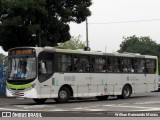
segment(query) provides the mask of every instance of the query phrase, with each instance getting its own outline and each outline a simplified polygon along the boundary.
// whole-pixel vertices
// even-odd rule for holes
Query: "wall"
[[[5,67],[1,65],[0,66],[0,97],[5,97],[6,81],[7,77],[6,79],[7,76],[7,73]]]

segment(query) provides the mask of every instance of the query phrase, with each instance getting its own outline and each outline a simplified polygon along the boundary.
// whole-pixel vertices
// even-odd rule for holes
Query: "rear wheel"
[[[62,87],[59,91],[58,96],[59,97],[54,99],[54,100],[59,103],[65,103],[69,101],[70,97],[70,90],[66,87]]]
[[[123,88],[122,93],[122,95],[118,95],[117,98],[121,99],[125,99],[130,97],[132,92],[131,87],[129,85],[125,85]]]
[[[43,99],[33,99],[36,103],[41,104],[42,104],[48,99],[45,98]]]
[[[97,96],[95,97],[99,100],[107,100],[108,98],[108,96],[106,95],[104,96]]]

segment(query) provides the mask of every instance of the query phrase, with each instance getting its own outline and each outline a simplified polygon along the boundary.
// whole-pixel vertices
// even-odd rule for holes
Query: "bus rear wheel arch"
[[[132,93],[132,88],[130,84],[126,84],[126,86],[125,84],[122,90],[122,94],[117,96],[117,98],[122,99],[130,98],[130,97]]]

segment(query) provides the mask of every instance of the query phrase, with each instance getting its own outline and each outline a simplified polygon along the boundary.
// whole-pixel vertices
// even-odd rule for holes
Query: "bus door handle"
[[[43,86],[47,86],[49,85],[45,85]]]

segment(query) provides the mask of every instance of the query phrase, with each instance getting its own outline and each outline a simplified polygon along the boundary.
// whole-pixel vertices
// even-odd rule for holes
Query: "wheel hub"
[[[65,91],[61,91],[59,95],[60,95],[60,98],[64,98],[63,99],[67,97],[67,93]]]
[[[129,96],[129,90],[128,89],[124,89],[124,92],[125,96]]]

